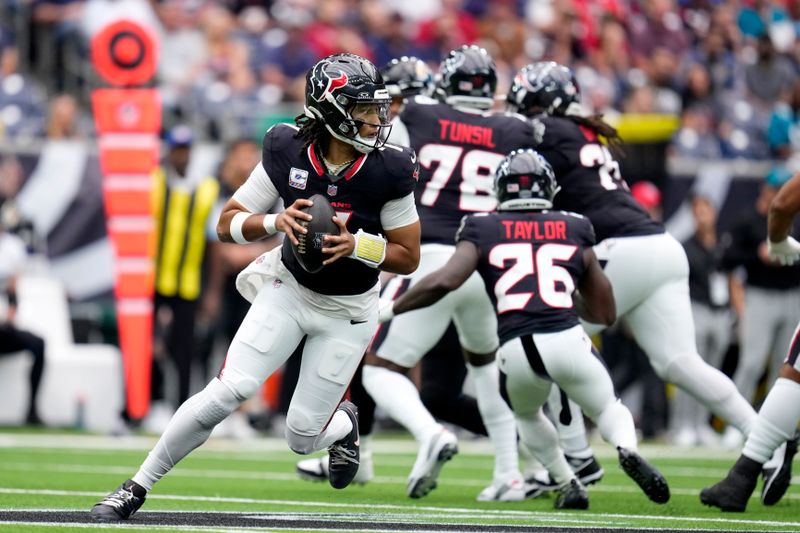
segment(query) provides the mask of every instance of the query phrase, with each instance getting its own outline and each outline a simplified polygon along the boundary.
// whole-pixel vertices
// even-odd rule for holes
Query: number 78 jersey
[[[415,191],[418,212],[421,220],[423,243],[439,243],[452,245],[461,219],[465,214],[493,211],[497,205],[493,189],[495,170],[506,155],[514,149],[531,146],[534,141],[532,125],[520,115],[466,110],[441,103],[426,97],[419,96],[407,102],[399,118],[408,129],[411,146],[417,153],[420,168],[419,181]]]
[[[565,330],[580,324],[572,299],[572,294],[585,270],[583,256],[584,250],[596,244],[592,224],[581,215],[559,211],[505,211],[465,216],[456,237],[457,241],[470,241],[478,248],[480,255],[477,269],[498,314],[498,331],[501,344],[516,337],[536,333],[550,333]]]

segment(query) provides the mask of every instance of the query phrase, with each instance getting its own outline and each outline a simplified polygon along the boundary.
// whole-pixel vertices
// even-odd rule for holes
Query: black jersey
[[[573,308],[572,294],[585,269],[583,257],[584,249],[595,244],[594,230],[588,219],[574,213],[558,211],[506,211],[494,213],[478,214],[464,217],[456,239],[474,243],[480,251],[478,270],[498,313],[498,329],[501,344],[515,337],[537,333],[550,333],[564,330],[579,324],[578,312]]]
[[[356,159],[347,171],[337,176],[328,175],[314,144],[302,150],[303,141],[295,138],[296,128],[286,124],[279,124],[269,130],[264,137],[262,163],[266,172],[287,207],[297,199],[319,194],[325,196],[351,233],[356,233],[358,229],[374,234],[385,233],[380,220],[381,209],[387,202],[407,196],[415,189],[417,170],[416,157],[411,149],[388,145]],[[301,285],[319,293],[329,295],[351,295],[365,292],[377,283],[379,271],[355,259],[342,258],[313,274],[304,270],[296,260],[291,250],[289,240],[285,238],[282,256],[283,263]]]
[[[420,167],[420,180],[415,194],[422,227],[422,242],[452,244],[461,219],[465,214],[491,211],[497,206],[493,191],[494,173],[503,158],[513,149],[532,145],[533,131],[530,123],[519,115],[464,111],[425,97],[417,97],[406,104],[400,118],[408,130],[411,144],[419,157]]]
[[[664,228],[662,224],[652,219],[631,195],[627,185],[621,175],[618,164],[606,146],[601,143],[594,132],[562,117],[539,117],[533,121],[536,144],[534,148],[542,154],[553,167],[560,189],[554,200],[554,208],[580,213],[589,218],[595,230],[598,242],[611,237],[646,235],[664,233]]]

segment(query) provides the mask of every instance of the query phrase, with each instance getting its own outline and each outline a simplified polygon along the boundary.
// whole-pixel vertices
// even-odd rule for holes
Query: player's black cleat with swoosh
[[[352,402],[345,400],[339,406],[337,410],[342,410],[350,417],[353,427],[348,435],[337,441],[328,448],[329,457],[328,469],[330,486],[337,489],[342,489],[348,486],[354,479],[359,469],[360,461],[360,456],[357,407]]]
[[[94,520],[100,522],[114,522],[129,519],[142,505],[146,498],[147,491],[142,487],[133,481],[128,479],[113,492],[108,495],[102,500],[93,506],[91,510],[91,515]]]

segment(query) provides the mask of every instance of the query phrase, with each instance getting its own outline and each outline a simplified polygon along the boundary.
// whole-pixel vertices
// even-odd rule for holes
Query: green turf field
[[[159,531],[522,531],[534,527],[602,531],[646,528],[665,531],[696,530],[739,531],[800,531],[800,490],[794,485],[778,506],[764,507],[755,494],[745,514],[725,514],[699,504],[698,490],[723,478],[737,454],[715,450],[680,450],[665,446],[643,445],[640,452],[660,468],[671,484],[672,500],[663,507],[650,502],[621,471],[610,448],[598,443],[595,448],[607,473],[601,483],[590,487],[590,507],[588,511],[555,512],[551,496],[517,503],[478,503],[474,497],[491,479],[492,461],[486,440],[460,442],[461,452],[442,471],[437,489],[421,501],[405,497],[405,480],[415,457],[414,443],[403,436],[378,437],[374,445],[376,479],[367,485],[336,491],[325,484],[297,480],[293,468],[298,457],[287,449],[284,440],[267,438],[244,442],[212,440],[181,463],[154,489],[143,509],[122,527],[126,530]],[[69,433],[0,431],[0,532],[81,531],[88,528],[111,530],[119,528],[91,524],[86,513],[93,503],[133,473],[155,440],[148,437],[108,438]],[[46,510],[48,515],[23,513],[19,510]]]

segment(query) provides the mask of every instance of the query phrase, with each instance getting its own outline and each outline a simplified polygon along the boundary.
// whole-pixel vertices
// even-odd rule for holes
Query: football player
[[[393,59],[380,70],[392,100],[390,111],[392,118],[392,129],[388,141],[401,146],[410,146],[410,141],[407,129],[401,120],[399,120],[399,115],[407,100],[417,95],[430,96],[433,82],[433,73],[424,61],[413,56],[404,56]]]
[[[583,117],[578,86],[570,69],[553,62],[540,62],[525,67],[516,75],[507,95],[507,102],[512,110],[531,117],[535,133],[535,148],[552,164],[561,192],[555,199],[554,207],[583,214],[593,223],[598,243],[594,249],[611,283],[619,317],[627,321],[636,340],[646,353],[656,373],[664,380],[673,383],[694,397],[711,411],[747,435],[757,415],[726,375],[704,362],[697,352],[688,289],[688,262],[682,246],[642,209],[632,197],[609,147],[619,141],[616,130],[598,117]],[[606,325],[583,321],[584,328],[590,336],[604,329]],[[583,435],[584,455],[589,456],[591,452]],[[579,411],[573,406],[572,420],[581,419]]]
[[[724,511],[743,512],[751,495],[757,484],[759,472],[765,471],[761,498],[764,505],[775,505],[782,497],[790,485],[792,461],[797,451],[800,437],[796,429],[800,418],[800,323],[796,330],[787,356],[776,380],[763,403],[740,456],[725,478],[714,486],[701,490],[700,500],[706,505],[718,507]],[[790,235],[793,219],[800,211],[800,174],[797,174],[781,188],[770,204],[768,215],[768,246],[770,257],[777,262],[784,265],[794,264],[800,260],[800,243]],[[776,468],[776,472],[767,471],[765,467],[773,453],[789,438],[782,463]]]
[[[495,63],[485,50],[476,46],[465,46],[451,51],[441,65],[435,92],[437,100],[418,95],[406,103],[400,114],[420,161],[420,180],[416,195],[422,226],[422,251],[420,267],[410,278],[410,284],[442,266],[454,252],[454,237],[461,217],[467,213],[492,211],[497,203],[492,191],[493,173],[505,154],[524,143],[531,143],[533,130],[523,117],[491,113],[497,81]],[[436,305],[401,317],[389,324],[385,336],[378,338],[367,355],[363,372],[364,387],[383,410],[410,431],[419,442],[419,453],[408,479],[407,494],[413,498],[423,497],[435,487],[439,470],[457,451],[457,440],[454,434],[437,422],[425,407],[414,385],[405,375],[439,340],[452,320],[455,324],[470,375],[474,381],[479,410],[495,451],[494,481],[477,496],[480,501],[494,500],[517,501],[525,498],[525,488],[518,465],[515,424],[512,412],[499,395],[498,375],[494,354],[498,344],[495,316],[479,277],[476,273],[467,283]]]
[[[558,443],[556,430],[542,412],[553,382],[571,396],[597,424],[601,435],[618,450],[620,465],[652,501],[663,504],[669,500],[669,488],[663,476],[637,453],[635,429],[631,412],[615,397],[610,376],[593,351],[592,344],[579,324],[578,312],[573,304],[573,291],[580,289],[581,315],[594,322],[611,325],[616,317],[614,300],[610,285],[592,249],[595,239],[591,223],[579,214],[551,210],[558,189],[552,169],[541,155],[530,149],[511,152],[502,162],[496,173],[495,186],[498,203],[497,212],[465,216],[456,237],[456,249],[445,265],[417,282],[390,307],[381,308],[381,322],[398,314],[434,304],[464,284],[476,272],[480,275],[497,314],[501,347],[499,353],[501,390],[515,412],[521,441],[548,470],[561,489],[556,508],[588,508],[586,490],[570,468]]]
[[[127,520],[143,503],[148,490],[180,460],[206,440],[213,429],[243,401],[255,394],[265,379],[280,367],[305,336],[300,375],[286,418],[286,437],[291,450],[305,455],[328,447],[330,482],[334,488],[345,488],[352,480],[360,465],[356,406],[342,398],[377,326],[379,270],[408,274],[418,266],[420,226],[413,195],[417,174],[416,156],[412,150],[385,144],[390,98],[378,70],[368,60],[353,54],[336,54],[320,60],[307,73],[304,114],[296,119],[297,126],[280,123],[265,134],[261,161],[223,209],[217,228],[222,241],[248,243],[279,231],[285,233],[284,245],[259,257],[240,274],[236,286],[252,304],[229,349],[221,372],[206,388],[183,404],[137,473],[91,509],[93,518],[103,521]],[[308,232],[302,224],[311,217],[302,211],[313,194],[325,195],[338,214],[333,218],[340,235],[325,235],[322,252],[330,255],[316,274],[304,270],[292,253],[291,244],[298,245],[296,234]],[[276,215],[264,214],[281,199],[287,208]]]
[[[420,393],[423,403],[433,415],[444,421],[455,424],[477,434],[487,435],[475,398],[463,393],[463,384],[467,373],[454,328],[450,327],[445,335],[422,359]],[[392,100],[390,115],[393,119],[389,142],[408,146],[408,133],[404,124],[396,118],[407,100],[419,94],[426,95],[431,92],[432,73],[424,62],[414,57],[404,56],[391,61],[380,70]],[[371,447],[371,435],[374,423],[375,403],[362,386],[362,367],[358,368],[350,386],[350,399],[357,405],[360,436],[360,467],[353,481],[362,484],[369,482],[374,476],[373,457]],[[327,456],[298,460],[296,471],[300,478],[312,481],[324,481],[329,477]],[[390,281],[391,274],[382,273],[382,294],[395,294],[409,285],[405,278],[397,277]],[[378,339],[383,338],[385,327],[376,334]]]

